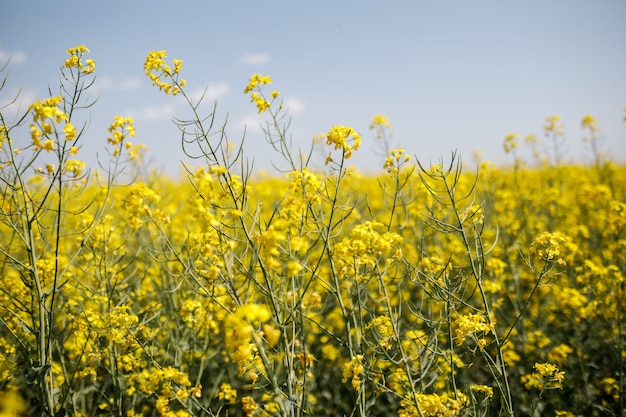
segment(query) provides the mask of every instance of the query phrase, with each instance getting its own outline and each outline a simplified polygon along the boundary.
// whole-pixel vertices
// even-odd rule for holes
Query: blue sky
[[[592,1],[567,0],[545,1],[312,1],[176,1],[3,1],[3,23],[0,27],[0,63],[12,56],[8,83],[0,94],[0,104],[4,104],[20,89],[23,106],[46,96],[48,86],[56,87],[66,48],[85,43],[96,62],[97,77],[93,92],[99,97],[90,114],[90,128],[82,144],[87,161],[104,152],[108,126],[116,114],[135,118],[137,133],[134,142],[148,145],[147,162],[169,174],[177,175],[185,158],[180,150],[179,135],[170,118],[190,116],[181,98],[160,94],[142,72],[146,52],[167,49],[169,59],[182,58],[189,92],[195,94],[208,86],[207,112],[218,99],[217,121],[228,119],[227,131],[233,140],[241,137],[247,125],[246,149],[258,169],[269,168],[281,159],[265,144],[255,107],[242,92],[250,75],[257,72],[270,75],[290,110],[292,142],[306,148],[314,136],[337,124],[352,126],[363,135],[363,145],[352,161],[364,171],[377,171],[383,162],[376,153],[375,134],[367,129],[374,114],[388,114],[394,130],[392,147],[403,147],[423,161],[439,160],[457,149],[465,161],[471,162],[473,150],[480,149],[486,159],[502,165],[511,161],[502,148],[503,138],[510,132],[543,136],[544,117],[559,113],[565,126],[566,159],[581,162],[590,156],[582,142],[580,119],[589,112],[601,122],[604,150],[620,163],[626,161],[626,24],[626,2],[620,0]]]

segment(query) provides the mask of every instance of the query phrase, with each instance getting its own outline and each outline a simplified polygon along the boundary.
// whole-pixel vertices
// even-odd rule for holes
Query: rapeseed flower
[[[379,114],[374,116],[370,125],[369,130],[376,130],[376,136],[377,140],[381,140],[386,137],[386,130],[391,128],[391,125],[389,121],[389,117],[385,115]]]
[[[244,89],[244,94],[247,94],[252,91],[250,97],[250,101],[256,104],[257,108],[259,114],[269,109],[271,104],[262,93],[261,86],[272,83],[271,76],[266,76],[256,73],[249,78],[249,83]],[[277,99],[280,94],[278,90],[275,90],[269,94],[273,101]]]
[[[507,134],[504,140],[503,147],[506,154],[510,153],[518,147],[518,143],[520,139],[520,135],[516,133],[510,133],[508,134]]]
[[[383,169],[390,173],[397,173],[402,164],[409,162],[411,158],[404,148],[397,148],[389,151],[384,164]]]
[[[347,382],[350,378],[352,388],[356,391],[359,391],[363,382],[363,378],[365,370],[363,363],[365,357],[361,354],[356,354],[358,355],[353,356],[350,361],[346,362],[343,367],[343,383]]]
[[[565,374],[554,365],[546,362],[547,363],[535,363],[533,367],[536,371],[530,374],[523,375],[521,379],[524,386],[528,389],[534,388],[540,390],[562,388],[562,382]]]
[[[589,114],[588,114],[583,117],[581,124],[582,129],[587,129],[592,132],[594,133],[599,131],[600,130],[599,126],[599,122],[596,118]]]
[[[544,132],[546,136],[553,134],[557,136],[564,136],[564,126],[561,121],[561,115],[554,115],[545,118]]]
[[[27,110],[32,111],[33,120],[33,124],[30,125],[31,137],[35,150],[43,149],[49,152],[54,149],[54,142],[47,136],[52,134],[54,129],[53,124],[57,124],[65,121],[64,133],[67,140],[74,140],[76,137],[76,131],[69,121],[67,114],[62,110],[59,107],[63,100],[62,96],[54,96],[43,100],[32,103]]]
[[[560,265],[565,265],[566,263],[561,251],[569,241],[569,238],[565,235],[559,232],[543,232],[540,236],[535,239],[531,245],[530,251],[544,261],[555,262]]]
[[[272,82],[271,77],[266,75],[267,76],[264,76],[258,73],[256,73],[251,76],[250,76],[248,85],[244,88],[244,94],[246,94],[255,89],[261,85],[267,84],[271,84]]]
[[[475,392],[482,393],[488,397],[490,398],[493,397],[493,388],[489,386],[485,385],[473,385],[469,387],[471,388],[470,389]]]
[[[359,149],[361,142],[361,136],[350,127],[338,125],[336,125],[329,130],[326,136],[326,144],[334,146],[335,151],[341,149],[343,152],[343,156],[345,159],[349,159],[354,151]],[[327,158],[326,165],[329,161]]]
[[[82,61],[82,56],[90,51],[85,45],[81,45],[76,47],[68,49],[67,54],[71,56],[67,59],[66,58],[63,68],[77,68],[81,73],[85,75],[93,73],[95,70],[95,61],[92,59],[86,59],[84,63]]]
[[[179,79],[180,72],[182,68],[182,60],[176,59],[173,60],[174,66],[173,70],[164,60],[167,56],[167,52],[164,50],[156,50],[148,53],[145,60],[144,65],[145,73],[159,89],[163,91],[167,94],[176,95],[181,92],[181,88],[185,87],[187,83],[185,79]]]
[[[222,383],[220,387],[219,391],[216,392],[215,396],[220,399],[230,404],[235,404],[237,396],[237,391],[231,387],[230,383]]]

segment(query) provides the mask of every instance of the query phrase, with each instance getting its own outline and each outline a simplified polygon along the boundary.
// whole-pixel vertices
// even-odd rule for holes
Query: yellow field
[[[362,140],[350,127],[334,126],[316,147],[328,153],[325,169],[312,169],[289,149],[281,123],[280,92],[263,93],[271,78],[255,74],[245,92],[270,121],[268,139],[292,167],[290,174],[263,178],[236,170],[237,154],[210,132],[190,102],[190,121],[184,122],[188,141],[204,154],[204,163],[180,182],[161,177],[139,177],[129,185],[116,178],[132,170],[142,148],[129,142],[134,133],[133,119],[117,117],[110,127],[111,173],[91,171],[81,159],[71,109],[81,105],[79,93],[96,68],[85,47],[71,48],[63,70],[69,96],[33,103],[24,119],[31,127],[32,145],[16,150],[10,125],[2,118],[0,244],[2,287],[0,293],[0,404],[0,416],[28,415],[117,416],[471,416],[522,415],[565,416],[624,415],[626,224],[626,166],[613,164],[597,150],[592,166],[572,166],[539,154],[533,164],[516,159],[508,168],[482,162],[477,170],[465,169],[456,153],[437,164],[425,167],[401,149],[388,149],[387,118],[376,116],[371,126],[389,151],[378,175],[368,177],[346,166]],[[164,93],[186,95],[181,60],[168,67],[162,50],[146,57],[146,73]],[[558,118],[549,118],[545,132],[559,140]],[[589,115],[583,121],[594,144],[597,122]],[[505,139],[505,150],[514,154],[520,139],[512,134]]]

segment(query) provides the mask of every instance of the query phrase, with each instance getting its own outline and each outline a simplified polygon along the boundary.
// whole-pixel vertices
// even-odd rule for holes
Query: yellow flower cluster
[[[8,136],[7,127],[3,125],[1,125],[0,128],[0,152],[2,151],[2,147],[4,142],[7,140],[8,140]]]
[[[147,54],[144,64],[145,73],[159,89],[167,94],[176,95],[180,93],[182,88],[184,88],[187,84],[186,79],[179,79],[179,74],[182,68],[182,60],[175,59],[173,60],[174,68],[172,69],[164,60],[167,56],[167,52],[164,50],[157,51],[155,50]]]
[[[362,224],[355,225],[350,233],[350,237],[344,239],[335,245],[335,250],[336,262],[340,276],[353,279],[358,282],[366,279],[368,275],[375,271],[377,266],[382,263],[383,267],[388,263],[401,258],[401,245],[403,240],[401,236],[393,232],[385,232],[381,233],[380,230],[384,227],[382,223],[369,221]]]
[[[516,133],[509,133],[505,138],[503,145],[504,150],[507,154],[518,148],[518,143],[520,139],[520,135]]]
[[[350,127],[340,125],[336,125],[329,130],[326,136],[326,144],[333,146],[335,150],[341,149],[343,153],[342,156],[345,159],[349,159],[354,151],[358,150],[361,144],[361,136]],[[333,161],[329,153],[326,159],[326,164]]]
[[[258,88],[259,86],[272,83],[271,77],[267,75],[265,76],[258,73],[256,73],[250,76],[248,85],[244,88],[244,95]]]
[[[108,130],[111,134],[107,140],[107,142],[115,146],[122,142],[127,136],[134,137],[135,133],[134,123],[133,119],[128,117],[116,116],[113,121]]]
[[[386,350],[390,350],[392,346],[392,342],[395,336],[395,331],[391,319],[387,316],[378,316],[370,321],[366,326],[366,330],[375,329],[377,333],[378,342],[379,346],[380,346]]]
[[[67,114],[58,107],[64,99],[60,96],[56,96],[32,103],[29,108],[33,115],[33,122],[30,126],[32,142],[35,150],[43,149],[49,151],[54,150],[54,140],[49,137],[56,132],[54,124],[58,124],[64,121],[66,122],[63,129],[65,140],[72,141],[76,139],[77,132],[75,128],[69,121]]]
[[[254,399],[254,398],[250,396],[247,396],[242,398],[242,409],[247,417],[252,417],[258,410],[258,405]]]
[[[486,346],[487,342],[484,336],[491,332],[491,333],[495,333],[494,325],[486,323],[484,316],[479,313],[474,314],[470,313],[470,314],[459,316],[455,321],[456,344],[460,345],[464,343],[468,337],[476,342],[480,349],[482,349]]]
[[[404,148],[397,148],[389,151],[384,164],[383,169],[390,173],[397,173],[399,170],[402,164],[409,162],[411,158]]]
[[[76,68],[83,74],[92,74],[95,70],[95,61],[92,59],[86,59],[84,64],[81,59],[84,54],[90,52],[90,51],[85,45],[81,45],[76,47],[68,49],[67,54],[71,56],[67,59],[66,58],[63,68]]]
[[[392,127],[389,121],[389,117],[385,115],[382,115],[378,114],[380,115],[375,115],[372,120],[370,127],[370,129],[374,129],[378,127],[388,128]]]
[[[376,138],[381,141],[385,136],[386,130],[391,128],[391,124],[390,124],[388,116],[379,114],[374,116],[370,125],[369,130],[376,130]]]
[[[489,386],[485,385],[473,385],[469,388],[473,391],[478,393],[482,393],[486,396],[490,398],[493,397],[493,388]]]
[[[271,315],[266,306],[259,304],[246,304],[240,306],[232,313],[227,316],[224,321],[224,340],[225,345],[232,353],[233,360],[238,366],[238,376],[247,375],[254,383],[258,378],[257,372],[264,370],[258,354],[259,344],[262,336],[269,346],[276,346],[280,337],[280,330],[277,329],[270,323]]]
[[[122,143],[124,148],[128,150],[130,159],[135,159],[141,151],[145,149],[145,145],[135,145],[131,142],[126,140],[127,137],[134,137],[135,133],[134,120],[129,117],[115,116],[113,121],[108,129],[110,135],[107,139],[107,142],[115,147],[112,154],[115,157],[119,156],[122,150]]]
[[[187,374],[176,368],[171,366],[167,366],[162,369],[143,369],[141,372],[133,373],[130,379],[130,385],[129,389],[131,393],[138,392],[147,395],[157,395],[155,403],[155,407],[161,417],[187,417],[191,415],[185,410],[178,407],[172,408],[175,404],[180,404],[192,395],[197,396],[201,386],[192,387],[192,385]]]
[[[441,395],[437,394],[425,394],[421,393],[417,395],[418,405],[411,399],[403,399],[401,402],[401,407],[398,413],[398,417],[433,417],[444,416],[449,417],[462,416],[466,408],[469,404],[469,398],[460,392],[457,399],[453,393],[446,393]]]
[[[81,175],[83,171],[83,170],[86,166],[85,162],[80,160],[74,159],[70,159],[66,161],[65,172],[70,173],[73,177],[77,177]]]
[[[250,101],[256,104],[257,108],[259,114],[269,109],[271,104],[266,98],[262,91],[261,86],[272,83],[271,76],[264,76],[258,73],[254,73],[249,79],[249,83],[244,89],[244,94],[252,93],[250,96]],[[269,94],[272,100],[277,99],[280,94],[277,90],[275,90]]]
[[[363,363],[364,357],[361,353],[351,358],[351,360],[345,363],[343,367],[343,383],[347,382],[350,378],[351,386],[355,391],[359,391],[363,382],[362,378],[364,375],[365,369]]]
[[[128,216],[128,220],[133,231],[136,231],[143,223],[146,217],[150,218],[153,214],[149,203],[155,203],[160,200],[160,196],[154,191],[148,187],[143,183],[137,183],[130,186],[130,188],[128,192],[121,202],[121,208],[127,212]]]
[[[565,235],[559,232],[544,232],[535,239],[531,245],[530,251],[541,259],[548,262],[555,262],[560,265],[565,265],[566,263],[561,251],[565,243],[569,242],[569,238]]]
[[[587,129],[592,132],[598,132],[600,129],[599,125],[599,121],[596,118],[589,114],[588,114],[583,117],[581,124],[582,129]]]
[[[545,121],[544,130],[545,134],[548,135],[551,133],[557,136],[564,136],[564,125],[562,124],[560,115],[554,115],[552,116],[546,117]]]
[[[215,395],[218,398],[230,404],[235,404],[237,397],[237,391],[228,383],[222,383],[219,390]]]
[[[534,388],[540,390],[562,388],[562,382],[565,374],[554,365],[550,363],[535,363],[533,367],[536,372],[522,376],[522,382],[527,389]]]

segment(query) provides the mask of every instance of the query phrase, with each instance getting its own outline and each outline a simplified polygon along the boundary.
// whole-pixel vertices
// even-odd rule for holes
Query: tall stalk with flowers
[[[91,107],[95,103],[86,96],[94,81],[95,61],[87,56],[89,49],[82,45],[66,51],[69,56],[61,67],[60,94],[33,103],[11,123],[0,110],[2,167],[0,171],[2,203],[0,222],[5,238],[0,245],[3,273],[9,278],[1,306],[0,332],[16,343],[10,359],[24,372],[17,373],[17,385],[25,381],[28,387],[27,396],[35,405],[31,411],[33,415],[52,416],[75,412],[79,366],[67,361],[65,346],[75,328],[69,315],[68,299],[74,308],[80,301],[74,297],[84,252],[90,245],[106,210],[110,210],[109,199],[114,182],[123,170],[125,160],[138,151],[126,138],[134,135],[131,118],[111,126],[112,161],[98,196],[90,197],[86,191],[91,173],[79,156],[86,125],[80,126],[80,111]],[[23,125],[28,123],[30,132],[30,144],[19,138]]]

